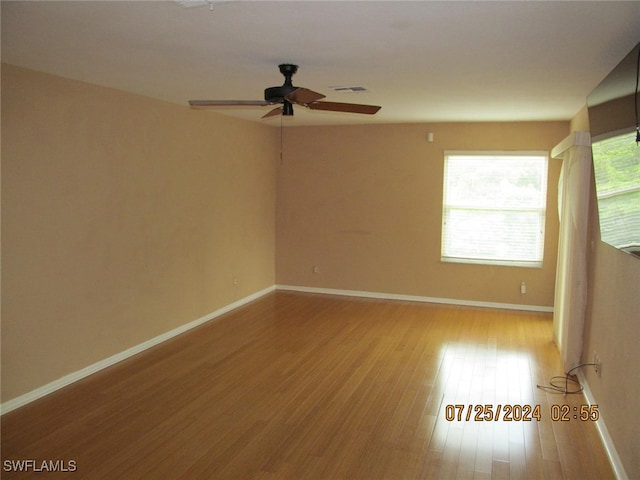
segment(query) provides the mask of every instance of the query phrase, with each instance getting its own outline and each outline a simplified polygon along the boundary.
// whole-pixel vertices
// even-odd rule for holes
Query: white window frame
[[[541,268],[543,264],[547,199],[547,184],[549,157],[548,152],[544,151],[445,151],[444,161],[441,257],[441,262],[513,266],[520,267]],[[487,200],[488,204],[482,205],[478,203],[465,203],[454,199],[456,192],[449,194],[447,186],[451,162],[457,157],[464,157],[468,160],[472,157],[477,157],[478,162],[487,161],[491,158],[505,160],[513,159],[515,163],[519,157],[540,157],[544,159],[544,168],[540,173],[541,191],[535,199],[535,206],[529,201],[529,205],[521,206],[494,204]],[[473,211],[478,212],[478,217],[492,212],[497,213],[520,212],[524,215],[530,216],[535,213],[536,228],[534,233],[535,241],[534,252],[525,259],[508,253],[500,254],[492,254],[470,253],[462,247],[456,247],[456,242],[450,230],[454,227],[447,226],[447,221],[456,211],[460,214],[473,215]],[[497,236],[496,238],[504,247],[505,239]],[[511,233],[519,231],[513,229]],[[498,250],[496,241],[496,251]]]

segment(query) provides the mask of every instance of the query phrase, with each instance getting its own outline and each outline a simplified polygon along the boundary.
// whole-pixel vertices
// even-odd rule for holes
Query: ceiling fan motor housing
[[[284,86],[271,87],[264,89],[264,97],[265,101],[272,103],[282,103],[285,101],[285,97],[297,89],[297,87],[282,85]]]
[[[281,86],[269,87],[264,90],[264,95],[265,101],[272,103],[282,103],[284,106],[283,111],[283,115],[293,115],[293,109],[292,104],[284,98],[299,88],[292,85],[292,76],[297,72],[298,66],[293,64],[282,64],[278,66],[280,71],[285,77],[285,83]]]

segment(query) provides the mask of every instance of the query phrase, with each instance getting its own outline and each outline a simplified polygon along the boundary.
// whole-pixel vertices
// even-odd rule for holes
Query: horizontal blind
[[[442,243],[442,261],[530,266],[542,266],[543,256],[547,177],[547,155],[542,153],[446,153],[445,158]]]

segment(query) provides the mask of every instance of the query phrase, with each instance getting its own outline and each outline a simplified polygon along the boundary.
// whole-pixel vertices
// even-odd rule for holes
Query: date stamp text
[[[473,421],[480,422],[503,421],[523,421],[527,422],[536,421],[541,421],[543,417],[543,409],[541,405],[521,404],[447,404],[444,409],[446,421]],[[565,405],[549,405],[549,418],[553,421],[560,421],[567,422],[572,420],[585,421],[597,421],[599,417],[598,405],[581,405],[577,406]]]

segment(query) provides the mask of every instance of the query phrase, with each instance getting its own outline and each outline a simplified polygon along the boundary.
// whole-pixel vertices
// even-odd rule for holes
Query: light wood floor
[[[92,479],[422,479],[603,479],[614,477],[593,423],[574,420],[562,422],[550,420],[550,405],[586,403],[582,395],[549,394],[535,387],[562,373],[558,354],[551,340],[551,315],[276,292],[186,334],[2,417],[2,460],[29,459],[75,461],[76,472],[57,474],[55,478]],[[446,421],[447,405],[540,405],[541,421]],[[51,478],[43,473],[16,474],[4,471],[1,478]]]

